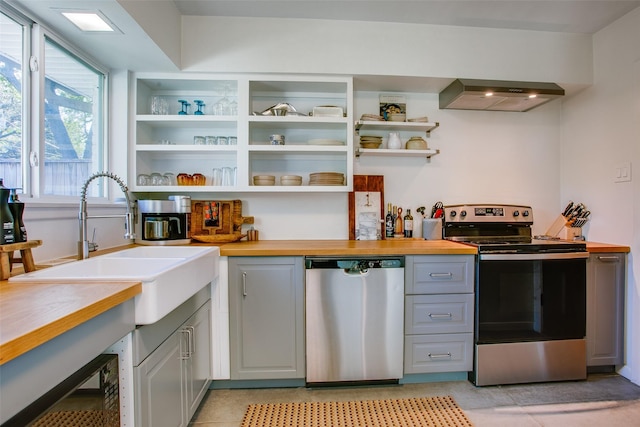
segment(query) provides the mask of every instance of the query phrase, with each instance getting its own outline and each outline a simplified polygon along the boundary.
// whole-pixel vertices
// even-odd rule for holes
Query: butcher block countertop
[[[132,298],[142,292],[142,284],[138,282],[106,282],[68,283],[10,283],[6,280],[0,282],[0,365],[5,363]]]
[[[428,255],[433,254],[450,255],[473,254],[477,252],[475,247],[444,240],[402,239],[394,240],[366,241],[342,240],[279,240],[247,241],[225,244],[220,247],[220,256],[319,256],[352,255],[360,256],[369,255]]]
[[[280,240],[244,241],[220,245],[221,256],[300,256],[369,255],[447,255],[476,254],[477,250],[472,246],[445,240],[399,239],[395,240],[367,241],[339,240]],[[586,242],[588,252],[618,252],[627,253],[631,250],[629,246],[592,242]]]

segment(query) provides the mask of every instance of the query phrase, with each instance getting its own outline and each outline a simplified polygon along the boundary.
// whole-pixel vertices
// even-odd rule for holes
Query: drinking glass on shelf
[[[228,167],[223,167],[222,170],[222,185],[225,186],[231,186],[235,185],[235,182],[236,168]]]
[[[194,115],[204,115],[203,108],[206,104],[204,104],[202,100],[194,100],[194,104],[196,104],[197,108],[197,109],[194,113]]]
[[[216,145],[228,145],[228,140],[226,136],[218,136],[216,139]]]
[[[168,113],[169,107],[168,103],[166,99],[160,96],[151,96],[151,114],[156,115],[167,115]]]
[[[155,172],[150,175],[151,183],[151,185],[156,186],[163,185],[163,179],[161,174],[156,172]]]
[[[219,101],[214,104],[213,109],[213,115],[231,115],[231,102],[228,97],[228,93],[230,89],[229,85],[225,85],[223,89],[223,97]],[[237,111],[237,104],[236,109]]]
[[[168,185],[173,186],[177,185],[177,182],[175,174],[168,172],[163,175],[164,184],[162,185]]]
[[[140,186],[145,186],[150,185],[151,179],[149,175],[147,174],[139,174],[137,177],[137,185]]]
[[[222,169],[218,168],[213,168],[212,173],[212,185],[214,186],[218,186],[222,185]]]
[[[217,137],[215,136],[206,136],[205,141],[207,146],[208,145],[216,145],[217,143]]]
[[[229,136],[228,139],[228,145],[237,145],[237,137],[235,136]]]
[[[194,145],[205,145],[205,143],[206,141],[204,136],[194,136]]]
[[[191,104],[184,100],[178,100],[179,103],[181,103],[181,110],[177,113],[180,115],[187,115],[188,113],[189,108]]]

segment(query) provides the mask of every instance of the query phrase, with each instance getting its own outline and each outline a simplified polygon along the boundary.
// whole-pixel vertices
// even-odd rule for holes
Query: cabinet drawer
[[[474,294],[447,294],[445,295],[413,295],[405,297],[405,334],[436,334],[473,332]]]
[[[471,371],[473,358],[473,333],[466,333],[464,334],[430,335],[413,335],[405,337],[405,349],[404,374],[426,373],[457,372]]]
[[[405,270],[406,294],[428,294],[469,293],[473,292],[474,286],[474,256],[470,255],[445,255],[441,256],[418,256],[406,257]]]

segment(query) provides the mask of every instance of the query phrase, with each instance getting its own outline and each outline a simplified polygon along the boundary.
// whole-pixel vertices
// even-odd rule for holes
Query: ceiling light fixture
[[[78,10],[72,11],[67,10],[59,12],[83,32],[120,32],[111,22],[99,12],[95,11],[82,11]]]

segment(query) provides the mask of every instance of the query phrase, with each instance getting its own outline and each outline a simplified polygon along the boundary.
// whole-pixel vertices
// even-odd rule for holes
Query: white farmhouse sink
[[[217,278],[219,273],[219,247],[166,247],[138,247],[23,274],[9,278],[11,282],[37,281],[74,282],[81,282],[105,280],[138,281],[142,282],[142,293],[135,297],[135,322],[139,325],[151,324],[158,321]]]

